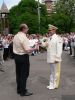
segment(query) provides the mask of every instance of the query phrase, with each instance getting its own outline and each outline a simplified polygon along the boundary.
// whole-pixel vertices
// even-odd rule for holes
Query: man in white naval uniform
[[[44,43],[43,42],[43,46],[46,46],[47,48],[47,63],[51,64],[50,65],[50,79],[49,86],[46,87],[49,89],[54,89],[59,87],[60,75],[60,67],[61,61],[62,47],[62,40],[60,36],[56,34],[56,31],[58,28],[52,25],[49,25],[49,29],[48,30],[49,36],[48,40]]]

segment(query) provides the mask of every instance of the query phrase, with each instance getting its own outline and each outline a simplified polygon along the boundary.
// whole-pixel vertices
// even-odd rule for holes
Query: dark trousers
[[[7,60],[7,59],[9,56],[9,48],[4,48],[3,59],[6,60]]]
[[[70,45],[70,55],[72,55],[72,47]]]
[[[17,87],[17,91],[21,93],[22,94],[23,94],[27,91],[26,87],[27,79],[29,75],[30,62],[29,61],[29,55],[27,54],[23,55],[14,55],[15,59],[16,69],[16,77]]]
[[[65,43],[63,43],[63,52],[65,49]]]
[[[12,60],[14,57],[13,48],[13,44],[12,42],[9,46],[9,56]]]
[[[70,55],[72,55],[72,51],[71,42],[69,42],[70,51]]]

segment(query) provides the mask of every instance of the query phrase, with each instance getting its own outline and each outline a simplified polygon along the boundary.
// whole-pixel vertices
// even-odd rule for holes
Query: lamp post
[[[39,34],[40,32],[40,5],[39,0],[38,1],[38,24]]]

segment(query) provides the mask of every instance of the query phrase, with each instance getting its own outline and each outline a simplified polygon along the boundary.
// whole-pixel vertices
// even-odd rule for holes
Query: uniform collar
[[[51,36],[52,38],[56,36],[56,33],[55,33]]]
[[[56,33],[51,36],[50,37],[51,39],[55,37],[56,35]]]

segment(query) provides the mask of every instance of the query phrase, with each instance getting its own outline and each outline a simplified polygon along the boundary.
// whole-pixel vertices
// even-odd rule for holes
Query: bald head
[[[29,27],[25,24],[21,24],[19,28],[20,31],[24,31],[22,30],[28,28]]]
[[[25,24],[21,24],[19,28],[19,30],[25,33],[29,32],[28,31],[28,26]]]

